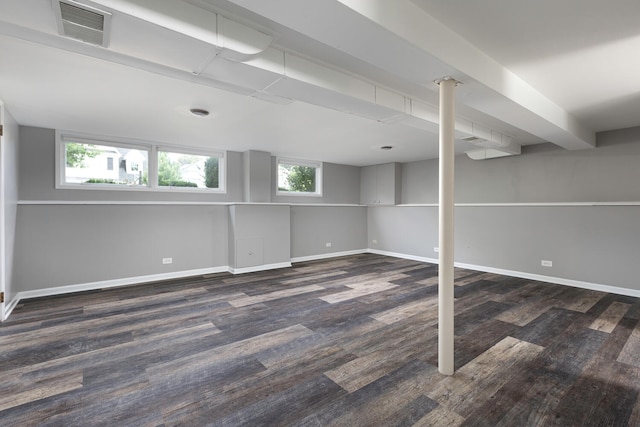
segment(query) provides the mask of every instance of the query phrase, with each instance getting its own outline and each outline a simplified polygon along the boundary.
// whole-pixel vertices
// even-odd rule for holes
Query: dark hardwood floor
[[[437,371],[437,266],[412,261],[365,254],[347,257],[295,264],[293,268],[235,276],[224,274],[23,301],[0,327],[0,426],[280,426],[640,426],[640,299],[465,270],[456,270],[456,374],[447,378]]]

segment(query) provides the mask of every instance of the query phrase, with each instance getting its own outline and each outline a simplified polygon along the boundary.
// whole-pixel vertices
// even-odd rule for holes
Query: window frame
[[[102,138],[91,135],[78,133],[56,132],[56,145],[55,149],[56,165],[56,176],[55,189],[82,189],[103,190],[126,191],[144,191],[150,189],[150,180],[153,158],[153,151],[151,145],[142,143],[139,141],[128,141],[120,139]],[[144,185],[131,185],[115,184],[93,183],[70,183],[66,181],[66,143],[72,143],[89,144],[139,150],[139,151],[147,151],[148,184]]]
[[[155,147],[155,153],[154,157],[155,163],[153,187],[160,191],[198,192],[217,193],[226,193],[226,152],[219,150],[205,150],[186,147],[178,147],[166,145],[159,145]],[[218,188],[181,187],[165,186],[160,186],[158,174],[159,167],[158,156],[160,152],[202,156],[205,157],[214,157],[218,158]]]
[[[158,192],[184,192],[226,194],[226,168],[227,152],[223,150],[210,150],[198,148],[174,146],[166,144],[160,144],[138,140],[115,137],[100,136],[83,133],[57,130],[55,145],[55,189],[96,190]],[[68,142],[109,146],[146,151],[148,156],[148,172],[146,185],[120,185],[97,183],[66,183],[66,152],[65,147]],[[219,158],[219,188],[174,187],[158,185],[158,151],[213,157]],[[114,164],[115,168],[120,166]]]
[[[323,197],[323,161],[316,161],[297,159],[285,157],[276,157],[276,166],[275,171],[276,177],[275,181],[276,187],[276,196],[291,196],[298,197],[302,196],[311,197]],[[280,190],[279,169],[280,164],[295,166],[312,167],[315,169],[315,181],[316,185],[315,192],[287,191]]]

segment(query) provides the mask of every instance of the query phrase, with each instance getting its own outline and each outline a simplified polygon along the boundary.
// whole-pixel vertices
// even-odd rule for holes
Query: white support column
[[[446,375],[453,375],[454,371],[454,175],[455,141],[454,137],[455,129],[455,102],[454,93],[457,82],[448,76],[436,82],[440,87],[439,164],[439,283],[438,287],[439,303],[438,360],[438,368],[440,373]]]

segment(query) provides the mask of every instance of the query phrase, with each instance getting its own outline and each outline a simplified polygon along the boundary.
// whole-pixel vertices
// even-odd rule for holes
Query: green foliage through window
[[[85,160],[89,158],[95,158],[99,153],[95,146],[96,145],[84,144],[71,142],[66,144],[66,165],[73,168],[85,166]]]
[[[319,194],[319,187],[317,181],[319,166],[312,166],[283,162],[278,161],[278,191],[285,192]]]
[[[205,184],[207,188],[219,188],[219,159],[215,157],[209,157],[205,162]]]
[[[170,190],[176,188],[189,188],[224,192],[225,153],[206,150],[193,150],[187,149],[183,152],[150,144],[125,141],[102,141],[95,137],[83,137],[56,133],[56,189],[68,186],[73,188],[118,189]]]
[[[206,156],[164,151],[158,151],[158,186],[183,187],[212,188],[219,189],[219,158]]]

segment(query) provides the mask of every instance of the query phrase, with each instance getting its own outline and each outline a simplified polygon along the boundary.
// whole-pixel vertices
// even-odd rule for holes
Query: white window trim
[[[210,150],[188,147],[172,146],[164,144],[157,144],[140,140],[103,136],[70,131],[56,130],[55,153],[55,189],[130,191],[181,192],[226,194],[226,166],[227,152],[222,150]],[[136,149],[148,152],[148,184],[135,186],[104,184],[71,184],[65,182],[66,155],[64,151],[66,142],[72,141],[82,143]],[[158,186],[158,168],[157,157],[158,151],[167,151],[188,154],[202,155],[219,158],[219,189],[205,188]]]
[[[218,166],[219,172],[218,188],[206,188],[184,187],[159,186],[157,173],[158,168],[154,166],[154,180],[150,181],[158,191],[200,192],[217,193],[226,193],[226,152],[219,150],[208,150],[186,147],[179,147],[164,145],[154,147],[154,160],[157,165],[157,154],[160,152],[167,152],[212,157],[217,157],[219,160]]]
[[[276,177],[275,181],[276,189],[276,196],[313,197],[323,197],[323,162],[297,159],[282,157],[276,157]],[[278,172],[280,163],[288,165],[303,166],[315,168],[316,174],[316,192],[311,192],[281,191],[279,188],[279,179]]]

